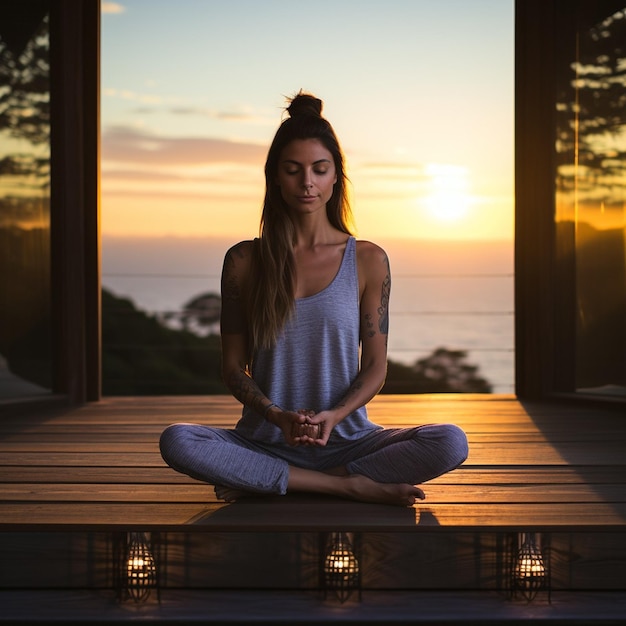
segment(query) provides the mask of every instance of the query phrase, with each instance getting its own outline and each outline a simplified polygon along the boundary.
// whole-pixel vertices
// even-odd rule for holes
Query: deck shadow
[[[408,530],[419,525],[437,526],[438,522],[434,514],[418,505],[414,507],[405,507],[357,502],[324,496],[305,494],[291,494],[286,496],[249,497],[200,514],[188,523],[195,525],[225,527],[235,531],[278,531],[304,531],[311,530],[320,531],[359,530],[363,531],[392,530]]]
[[[590,487],[606,504],[613,507],[620,514],[624,514],[623,498],[615,499],[615,487],[622,487],[626,479],[626,422],[624,418],[623,407],[607,405],[601,407],[590,403],[570,402],[562,400],[551,402],[535,402],[520,400],[519,405],[552,447],[569,467],[575,470],[583,483]],[[600,478],[598,472],[601,468],[603,471]]]

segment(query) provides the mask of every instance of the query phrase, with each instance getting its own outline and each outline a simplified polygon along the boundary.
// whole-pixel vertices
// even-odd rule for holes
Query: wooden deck
[[[524,404],[509,396],[379,396],[370,404],[371,419],[387,427],[452,421],[468,432],[470,457],[462,467],[423,486],[428,499],[411,508],[372,505],[304,495],[252,499],[232,504],[217,502],[211,487],[174,472],[163,463],[158,450],[159,434],[171,422],[190,421],[229,427],[237,420],[239,405],[229,397],[110,398],[81,408],[5,415],[0,420],[0,622],[21,624],[96,621],[103,624],[140,620],[145,623],[285,624],[360,623],[516,624],[527,621],[555,624],[618,624],[626,614],[626,416],[614,410],[601,410],[563,404]],[[131,530],[150,531],[160,558],[159,599],[139,606],[115,603],[115,545]],[[340,605],[319,599],[320,532],[339,530],[360,533],[363,600]],[[539,532],[549,561],[552,601],[512,602],[507,593],[507,551],[520,530]]]
[[[370,405],[370,418],[385,426],[404,426],[422,423],[454,422],[467,432],[471,450],[467,462],[460,468],[425,485],[426,500],[408,509],[300,495],[257,499],[231,504],[217,502],[211,487],[174,472],[163,463],[158,450],[159,433],[170,423],[184,420],[228,427],[234,423],[240,410],[237,402],[227,396],[111,398],[79,408],[10,416],[0,419],[0,531],[40,531],[63,530],[98,531],[127,530],[205,532],[235,532],[347,530],[370,531],[457,531],[466,530],[515,531],[531,528],[538,531],[595,530],[622,532],[626,527],[626,417],[614,410],[601,410],[565,404],[525,404],[509,396],[378,396]]]

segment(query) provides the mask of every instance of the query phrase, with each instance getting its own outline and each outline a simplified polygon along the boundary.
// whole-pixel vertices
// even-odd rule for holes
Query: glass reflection
[[[561,84],[557,112],[557,183],[556,211],[559,257],[568,257],[573,286],[569,304],[576,310],[575,329],[576,338],[574,384],[576,390],[596,393],[626,395],[626,5],[623,9],[587,24],[582,23],[578,30],[575,51],[567,66],[560,69]]]
[[[50,325],[50,233],[49,48],[47,2],[4,3],[0,12],[0,310],[0,398],[30,396],[47,392],[51,386]]]

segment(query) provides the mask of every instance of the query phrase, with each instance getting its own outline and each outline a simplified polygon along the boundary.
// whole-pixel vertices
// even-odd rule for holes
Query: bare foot
[[[290,466],[287,491],[304,492],[326,494],[363,502],[388,504],[400,506],[412,506],[416,501],[425,499],[424,493],[420,488],[411,484],[397,483],[383,483],[377,482],[363,475],[356,474],[344,475],[335,472],[343,468],[337,468],[329,473]]]
[[[242,490],[234,489],[226,486],[220,485],[215,485],[214,490],[217,498],[226,502],[230,503],[242,499],[256,495],[256,494]]]
[[[410,484],[380,483],[362,475],[354,474],[344,477],[347,489],[346,495],[351,498],[358,501],[405,506],[412,506],[416,501],[425,499],[425,494],[420,488]]]

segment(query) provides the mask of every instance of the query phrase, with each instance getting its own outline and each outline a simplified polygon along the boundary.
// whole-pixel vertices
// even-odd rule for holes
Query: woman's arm
[[[251,407],[262,415],[270,403],[248,374],[248,336],[244,296],[250,271],[252,244],[246,241],[233,246],[225,255],[221,279],[221,312],[220,319],[222,354],[222,378],[233,395],[243,404]]]
[[[222,379],[235,398],[279,427],[283,432],[288,443],[295,444],[299,442],[299,438],[293,436],[293,424],[304,422],[304,416],[288,411],[283,411],[272,402],[261,390],[250,374],[249,365],[249,347],[245,296],[251,269],[253,242],[245,241],[232,247],[225,255],[221,280],[222,305],[220,318],[222,359]]]

